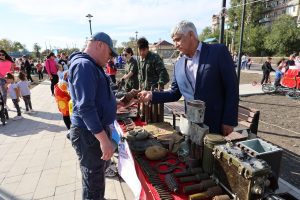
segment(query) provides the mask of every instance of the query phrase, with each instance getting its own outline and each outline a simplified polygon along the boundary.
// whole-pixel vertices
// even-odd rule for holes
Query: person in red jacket
[[[48,74],[49,78],[51,81],[51,88],[52,96],[54,96],[54,85],[56,85],[57,84],[59,79],[58,78],[57,72],[58,70],[57,65],[55,61],[55,56],[53,52],[52,52],[47,56],[47,60],[45,62],[45,67]]]
[[[112,82],[115,83],[116,83],[116,76],[117,70],[116,66],[114,62],[114,58],[112,57],[111,56],[106,65],[106,74],[110,76]]]

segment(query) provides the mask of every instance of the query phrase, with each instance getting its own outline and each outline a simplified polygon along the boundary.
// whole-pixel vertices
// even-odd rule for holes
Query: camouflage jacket
[[[140,89],[147,90],[158,88],[158,84],[159,85],[163,86],[169,82],[169,76],[167,71],[164,65],[163,61],[158,54],[153,53],[150,50],[145,59],[140,60],[140,69],[139,75],[140,85]]]
[[[133,74],[130,78],[126,80],[125,87],[126,91],[131,91],[133,89],[139,89],[139,85],[138,74],[139,73],[138,69],[138,65],[136,60],[132,57],[127,63],[126,61],[125,69],[125,73],[128,74],[130,72],[134,73]]]

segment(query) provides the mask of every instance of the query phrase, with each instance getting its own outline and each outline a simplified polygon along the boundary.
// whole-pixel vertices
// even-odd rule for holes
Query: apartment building
[[[265,3],[265,10],[263,14],[263,17],[259,22],[266,25],[271,25],[274,20],[280,16],[284,14],[290,15],[291,16],[296,18],[294,19],[297,19],[298,24],[300,24],[300,20],[299,15],[300,7],[299,9],[300,0],[270,0]]]

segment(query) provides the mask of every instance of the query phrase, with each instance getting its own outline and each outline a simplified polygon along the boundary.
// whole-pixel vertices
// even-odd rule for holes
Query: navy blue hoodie
[[[75,52],[70,56],[70,60],[71,64],[69,70],[69,85],[70,93],[73,105],[73,113],[71,117],[71,121],[73,126],[77,127],[86,128],[94,134],[101,132],[105,127],[113,123],[116,117],[116,100],[110,88],[109,79],[105,73],[101,66],[97,65],[94,59],[89,56],[88,54],[80,52]]]

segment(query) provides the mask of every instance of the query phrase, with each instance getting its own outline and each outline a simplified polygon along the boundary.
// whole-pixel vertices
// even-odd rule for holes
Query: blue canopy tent
[[[208,38],[203,41],[203,42],[212,44],[215,43],[219,43],[218,39],[214,38]]]

